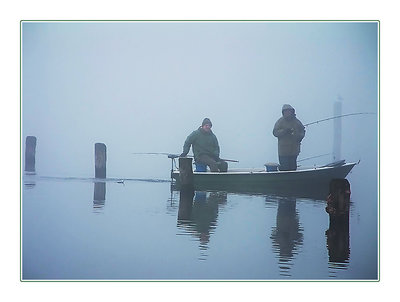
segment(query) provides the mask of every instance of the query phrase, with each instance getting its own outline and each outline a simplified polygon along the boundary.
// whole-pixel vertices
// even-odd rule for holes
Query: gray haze
[[[133,155],[132,152],[163,152],[180,153],[186,136],[200,125],[204,117],[210,117],[221,147],[221,157],[239,160],[233,167],[261,167],[266,162],[277,162],[277,140],[272,134],[273,125],[281,115],[282,104],[288,103],[295,107],[297,116],[304,124],[332,116],[334,102],[341,98],[343,114],[358,112],[378,112],[378,24],[374,22],[138,22],[22,22],[22,141],[29,134],[37,137],[36,171],[40,175],[94,177],[94,143],[104,142],[108,148],[107,177],[169,177],[170,161],[164,156]],[[369,161],[373,167],[377,166],[378,114],[342,118],[342,157],[349,161]],[[333,121],[308,126],[299,159],[332,152]],[[303,164],[325,163],[332,160],[330,155]]]

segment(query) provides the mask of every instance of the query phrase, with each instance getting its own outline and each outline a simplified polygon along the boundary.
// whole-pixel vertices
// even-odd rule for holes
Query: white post
[[[333,138],[333,161],[336,161],[341,160],[341,149],[342,133],[342,129],[341,118],[337,118],[332,121],[334,121]],[[334,116],[340,116],[342,113],[342,102],[337,100],[334,104]]]

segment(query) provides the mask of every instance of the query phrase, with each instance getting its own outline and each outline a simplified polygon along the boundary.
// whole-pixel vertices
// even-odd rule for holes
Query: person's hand
[[[286,129],[285,133],[291,135],[295,134],[294,133],[294,129],[293,128],[290,128]]]

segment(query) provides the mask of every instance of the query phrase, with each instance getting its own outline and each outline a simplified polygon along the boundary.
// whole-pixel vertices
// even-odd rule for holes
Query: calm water
[[[193,197],[171,190],[169,182],[126,180],[123,185],[112,179],[104,183],[94,183],[92,179],[50,178],[35,176],[24,176],[22,190],[22,279],[27,280],[79,279],[168,280],[338,280],[354,279],[361,280],[378,279],[378,204],[376,175],[365,178],[365,168],[360,163],[348,177],[352,189],[349,230],[329,229],[329,216],[325,211],[325,201],[303,198],[292,198],[270,195],[237,194],[224,192],[196,192]]]

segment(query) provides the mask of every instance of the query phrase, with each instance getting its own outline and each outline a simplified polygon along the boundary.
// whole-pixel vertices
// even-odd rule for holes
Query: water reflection
[[[166,213],[173,216],[176,216],[177,211],[179,202],[179,198],[177,195],[178,192],[171,189],[170,194],[170,196],[167,201]]]
[[[319,185],[313,186],[296,185],[286,186],[280,186],[268,187],[257,185],[250,185],[246,184],[238,185],[233,185],[225,183],[219,183],[215,183],[199,184],[195,184],[195,190],[202,191],[222,191],[230,193],[238,194],[255,195],[271,195],[286,197],[306,198],[310,199],[321,200],[325,200],[329,190],[328,186],[323,186]],[[180,186],[176,183],[172,183],[171,188],[178,191],[180,190]]]
[[[329,228],[326,232],[328,254],[329,256],[329,267],[334,268],[347,269],[349,261],[350,252],[349,219],[348,214],[347,217],[343,217],[330,219]]]
[[[191,235],[199,240],[199,247],[202,252],[200,260],[205,260],[211,235],[215,230],[217,223],[218,212],[219,206],[227,202],[227,192],[211,192],[187,190],[181,190],[180,195],[178,215],[178,228],[184,231],[185,234],[189,234]]]
[[[105,203],[106,187],[106,183],[104,182],[94,182],[94,188],[93,207],[93,212],[96,213],[102,213]]]
[[[36,183],[34,182],[24,182],[24,184],[25,188],[29,189],[33,189],[36,185]]]
[[[350,188],[350,183],[345,179],[333,179],[330,184],[330,193],[327,198],[327,204],[326,211],[329,215],[329,229],[326,231],[327,245],[329,257],[329,264],[331,268],[347,269],[348,265],[350,253],[349,224],[350,198],[351,191]]]
[[[296,207],[296,198],[280,198],[278,201],[278,205],[276,221],[276,227],[273,227],[270,239],[272,239],[273,252],[278,255],[278,262],[280,270],[280,275],[285,276],[290,276],[290,269],[292,265],[291,262],[297,253],[303,242],[303,229],[300,225],[299,220],[299,216]],[[270,202],[268,196],[266,202]]]
[[[25,170],[24,175],[24,187],[28,189],[33,189],[36,185],[36,181],[35,179],[36,173],[32,172],[26,172]]]

